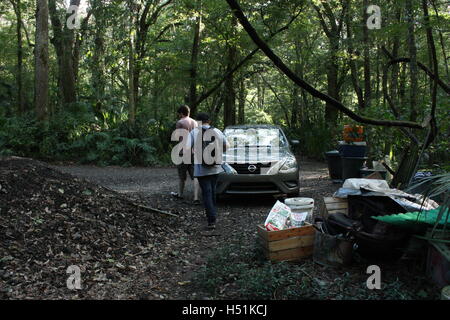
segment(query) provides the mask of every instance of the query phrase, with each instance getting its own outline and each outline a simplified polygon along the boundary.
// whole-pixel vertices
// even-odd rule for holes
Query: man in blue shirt
[[[188,146],[194,149],[194,177],[198,179],[202,191],[203,203],[205,208],[208,225],[209,230],[215,229],[216,217],[217,217],[216,198],[216,188],[218,176],[223,170],[221,161],[223,152],[226,152],[227,144],[224,134],[218,129],[212,128],[210,124],[211,123],[209,115],[205,113],[199,113],[196,118],[199,123],[199,127],[190,132]],[[218,147],[214,148],[214,152],[212,155],[216,161],[210,162],[211,158],[207,156],[208,152],[212,150],[210,147],[204,148],[202,141],[210,141],[212,140],[215,146],[222,146],[222,148]],[[210,138],[214,135],[214,139]]]

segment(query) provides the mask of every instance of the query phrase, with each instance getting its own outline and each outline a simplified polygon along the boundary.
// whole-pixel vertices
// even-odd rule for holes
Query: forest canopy
[[[247,0],[4,0],[0,5],[0,154],[34,157],[54,161],[78,161],[103,165],[152,165],[170,162],[170,136],[176,120],[176,111],[181,104],[190,105],[193,116],[199,111],[210,113],[217,128],[235,124],[268,123],[284,127],[290,138],[301,140],[300,151],[305,156],[320,158],[341,140],[343,125],[364,122],[371,158],[380,159],[388,155],[398,168],[409,158],[425,167],[436,165],[448,168],[450,128],[448,100],[449,88],[449,69],[448,65],[450,10],[447,1],[430,0],[371,1],[367,0],[288,0],[269,1]]]

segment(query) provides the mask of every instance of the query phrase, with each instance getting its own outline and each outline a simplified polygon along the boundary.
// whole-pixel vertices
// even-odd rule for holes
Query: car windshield
[[[286,146],[286,141],[284,136],[280,130],[276,128],[231,128],[225,130],[224,133],[227,139],[228,145],[239,147],[249,147],[254,146],[263,147],[268,146],[272,147],[277,146],[282,147]]]

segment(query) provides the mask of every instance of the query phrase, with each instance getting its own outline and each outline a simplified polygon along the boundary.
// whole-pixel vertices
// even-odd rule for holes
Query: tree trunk
[[[47,0],[36,0],[36,23],[35,46],[35,106],[38,120],[43,121],[47,115],[49,84],[49,56],[48,45],[49,41],[48,32],[48,18],[49,14]]]
[[[25,110],[25,101],[23,89],[23,49],[22,26],[22,14],[21,1],[17,0],[15,1],[11,1],[13,5],[16,16],[17,22],[17,26],[16,30],[17,34],[17,73],[16,77],[17,93],[17,100],[18,110],[19,114],[23,114]]]
[[[427,37],[427,41],[431,65],[432,72],[436,75],[435,79],[430,80],[431,94],[431,118],[430,122],[431,130],[427,140],[425,143],[425,147],[427,147],[433,142],[436,137],[438,133],[438,129],[436,121],[437,95],[438,79],[439,73],[438,60],[433,35],[432,28],[430,22],[427,0],[422,0],[422,7],[424,14],[424,19]]]
[[[245,16],[239,4],[234,0],[226,0],[228,4],[233,11],[233,13],[239,20],[241,24],[256,45],[260,48],[279,70],[298,86],[304,89],[313,96],[325,102],[339,111],[342,112],[354,120],[360,123],[394,127],[402,127],[422,129],[424,128],[423,124],[410,121],[397,121],[384,119],[380,120],[359,115],[348,108],[339,101],[321,92],[294,73],[270,48],[265,41],[263,41],[257,32]]]
[[[410,121],[416,121],[418,117],[417,104],[418,82],[418,77],[417,54],[417,50],[415,42],[414,27],[414,11],[413,9],[412,0],[406,0],[405,3],[407,20],[408,24],[408,38],[407,40],[408,44],[408,48],[410,59],[409,67],[411,84],[410,85]]]
[[[354,58],[355,52],[353,45],[353,36],[351,28],[351,24],[350,9],[347,14],[346,20],[347,38],[349,39],[348,44],[348,48],[347,50],[349,54],[349,60],[351,76],[352,84],[354,88],[358,101],[358,105],[359,109],[364,109],[364,100],[363,91],[361,87],[357,69],[357,66]]]
[[[439,29],[438,31],[441,48],[442,51],[444,64],[446,72],[447,80],[449,77],[449,72],[448,59],[445,48],[445,41],[441,30]],[[431,3],[435,12],[437,18],[438,17],[439,17],[438,9],[437,8],[434,0],[432,0]]]
[[[395,65],[394,65],[392,69],[391,82],[390,92],[390,96],[392,100],[395,105],[398,105],[399,97],[398,86],[399,74],[400,70],[399,66]],[[397,58],[398,56],[400,45],[400,37],[396,34],[393,40],[393,45],[392,54],[393,58]],[[401,21],[401,9],[398,5],[398,7],[396,7],[395,18],[396,22],[400,23]]]
[[[129,69],[128,71],[129,73],[128,78],[129,82],[128,83],[129,105],[128,112],[129,110],[128,120],[130,125],[134,125],[135,121],[136,113],[136,95],[137,91],[135,80],[140,78],[137,71],[136,72],[135,63],[134,38],[134,36],[131,31],[129,37],[130,37],[128,45],[129,52],[128,65]]]
[[[237,53],[237,49],[235,43],[229,43],[227,51],[227,68],[226,72],[230,73],[227,78],[225,82],[224,95],[224,127],[236,124],[236,94],[234,86],[234,75],[229,72],[233,69],[236,62]],[[234,16],[232,17],[233,35],[237,24],[237,20]]]
[[[246,101],[247,91],[245,84],[245,78],[243,77],[240,82],[239,94],[238,99],[239,104],[238,105],[238,123],[241,124],[245,124],[245,105]]]
[[[69,16],[67,15],[63,23],[59,18],[56,6],[56,0],[49,0],[49,9],[54,35],[51,41],[55,48],[58,64],[58,78],[63,104],[65,105],[73,103],[77,101],[76,94],[76,75],[73,50],[74,49],[75,37],[74,30],[67,27],[66,21]],[[70,6],[80,6],[80,0],[70,0]]]
[[[194,34],[190,65],[190,82],[189,97],[188,102],[189,106],[193,106],[197,100],[197,89],[198,57],[200,44],[202,19],[201,18],[201,0],[200,2],[200,9],[196,18],[194,30]]]
[[[104,57],[105,50],[104,45],[103,28],[98,25],[96,27],[95,40],[92,70],[92,79],[94,92],[95,102],[95,112],[97,116],[102,117],[103,104],[103,100],[105,95],[105,87],[106,87],[104,75],[105,68]],[[97,17],[95,21],[98,21]]]
[[[340,101],[338,78],[339,68],[337,61],[337,53],[339,46],[337,37],[333,39],[330,39],[330,57],[327,64],[328,68],[327,75],[327,92],[329,96],[333,98],[337,101]],[[338,112],[334,106],[329,102],[327,101],[325,111],[325,121],[332,125],[336,125],[338,118]]]
[[[368,19],[367,9],[369,5],[369,0],[364,0],[363,3],[363,43],[364,49],[363,47],[364,69],[364,108],[370,107],[371,103],[371,95],[372,97],[371,90],[372,92],[371,85],[371,77],[370,54],[370,50],[369,33],[366,22]]]

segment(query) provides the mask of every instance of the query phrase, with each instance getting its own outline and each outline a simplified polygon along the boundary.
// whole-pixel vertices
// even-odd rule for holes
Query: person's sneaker
[[[215,230],[216,229],[216,225],[213,223],[209,224],[208,223],[207,230]]]
[[[184,197],[179,195],[179,194],[175,192],[171,192],[171,196],[177,199],[184,199]]]

